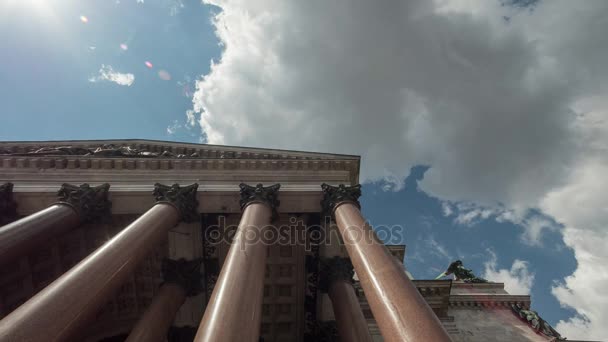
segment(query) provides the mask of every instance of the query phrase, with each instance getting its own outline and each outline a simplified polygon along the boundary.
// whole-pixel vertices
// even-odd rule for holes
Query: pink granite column
[[[195,342],[253,342],[258,341],[260,330],[264,279],[267,251],[268,247],[261,238],[265,230],[270,224],[278,206],[277,194],[280,184],[264,188],[260,183],[255,188],[241,183],[241,206],[243,213],[233,241],[206,309],[195,338]]]
[[[188,296],[193,296],[199,293],[202,289],[200,269],[201,260],[186,261],[185,259],[176,260],[166,259],[163,262],[163,274],[164,282],[161,286],[158,292],[154,297],[152,302],[130,333],[126,341],[129,342],[164,342],[167,338],[167,334],[178,311]]]
[[[385,341],[390,342],[399,342],[408,341],[412,342],[425,341],[443,342],[451,340],[441,323],[407,276],[404,270],[394,262],[393,258],[382,242],[378,239],[370,225],[366,221],[361,214],[358,199],[361,194],[360,186],[347,187],[343,185],[336,187],[323,184],[324,199],[321,204],[325,212],[334,216],[339,230],[343,238],[346,248],[377,323]]]
[[[13,198],[13,183],[8,182],[0,185],[0,225],[6,224],[12,221],[16,218],[16,209],[17,205]]]
[[[95,187],[91,187],[87,184],[75,186],[64,183],[58,193],[58,202],[42,210],[16,221],[0,227],[0,264],[11,261],[15,258],[26,254],[51,238],[66,232],[85,222],[97,221],[102,217],[109,217],[111,204],[108,198],[109,184],[105,184]]]
[[[372,342],[373,340],[368,330],[367,322],[361,309],[357,295],[353,286],[353,277],[354,273],[352,265],[348,259],[335,257],[330,259],[326,259],[322,261],[321,280],[320,286],[321,290],[328,293],[331,301],[337,328],[341,342]]]
[[[93,318],[99,308],[109,300],[144,258],[158,245],[167,238],[168,231],[182,220],[198,219],[196,193],[198,185],[196,184],[181,188],[176,184],[170,187],[156,183],[154,191],[156,204],[118,234],[10,314],[0,321],[0,341],[76,341],[89,320]]]

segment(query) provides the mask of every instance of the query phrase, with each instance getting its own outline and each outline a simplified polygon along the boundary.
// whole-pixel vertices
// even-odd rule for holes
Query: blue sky
[[[605,337],[607,333],[601,322],[607,313],[582,300],[588,292],[599,295],[606,278],[567,277],[606,263],[598,249],[588,248],[590,241],[607,241],[601,215],[592,224],[579,206],[587,208],[602,202],[583,190],[607,186],[594,184],[607,162],[596,156],[602,153],[604,134],[588,127],[586,119],[603,123],[606,93],[605,51],[599,51],[608,25],[598,14],[607,11],[601,1],[574,8],[565,1],[414,1],[386,8],[355,1],[336,4],[305,2],[236,1],[208,0],[212,5],[193,0],[48,1],[8,0],[0,4],[0,113],[0,140],[40,140],[136,138],[312,150],[363,155],[363,208],[372,225],[405,226],[406,264],[415,278],[433,278],[457,257],[478,274],[501,274],[515,282],[530,281],[534,308],[551,323],[579,337]],[[568,18],[568,31],[552,18]],[[593,253],[591,257],[577,259],[576,251]],[[551,292],[557,285],[564,289],[559,298]],[[584,307],[577,313],[571,306],[580,302]],[[601,146],[591,151],[580,146]],[[578,20],[568,17],[576,9]],[[532,243],[521,236],[534,236]]]
[[[202,6],[199,1],[157,1],[149,0],[143,3],[120,1],[51,1],[48,8],[36,8],[36,4],[14,4],[0,13],[0,41],[5,52],[0,58],[0,90],[5,123],[0,130],[0,138],[4,140],[53,139],[71,138],[80,139],[130,137],[198,142],[200,134],[191,135],[186,132],[170,136],[166,129],[174,120],[185,121],[185,112],[192,106],[190,97],[194,87],[194,80],[209,70],[211,59],[218,57],[221,52],[210,21],[211,6]],[[97,75],[102,65],[110,65],[116,72],[133,73],[135,80],[131,86],[121,86],[108,81],[91,83],[89,79]],[[166,70],[172,77],[168,82],[158,76],[159,70]],[[145,61],[151,61],[153,69],[146,68]],[[81,15],[89,19],[86,24],[80,20]],[[128,49],[122,50],[120,44],[126,44]]]

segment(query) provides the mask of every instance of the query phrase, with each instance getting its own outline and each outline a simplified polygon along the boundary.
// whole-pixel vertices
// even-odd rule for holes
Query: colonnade
[[[86,332],[87,326],[97,311],[110,299],[143,259],[166,238],[169,230],[181,221],[198,220],[197,183],[187,186],[155,184],[153,194],[156,201],[151,208],[75,266],[0,321],[0,341],[69,341]],[[368,342],[372,341],[352,283],[352,273],[356,272],[385,341],[451,341],[442,325],[416,289],[362,216],[359,203],[360,186],[332,186],[323,184],[322,211],[334,219],[345,243],[350,260],[337,258],[323,261],[322,290],[327,292],[332,302],[338,330],[343,341]],[[271,186],[241,184],[240,189],[242,217],[195,337],[196,342],[236,341],[259,341],[265,269],[267,253],[263,239],[251,240],[251,234],[261,237],[277,215],[279,184]],[[111,204],[108,198],[109,184],[93,187],[86,184],[79,186],[64,184],[60,189],[58,202],[36,213],[0,227],[0,265],[26,254],[48,238],[65,232],[85,222],[98,220],[110,213]],[[187,297],[200,291],[200,260],[165,260],[163,264],[164,281],[149,307],[131,331],[127,341],[164,341],[177,312]],[[0,215],[6,216],[3,204],[4,195],[0,194]]]

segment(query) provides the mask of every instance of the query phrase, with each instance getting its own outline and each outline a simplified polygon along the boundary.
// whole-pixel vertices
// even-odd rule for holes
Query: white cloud
[[[130,73],[123,73],[117,72],[113,70],[112,66],[108,65],[102,65],[97,76],[94,76],[88,79],[90,82],[107,81],[113,82],[119,85],[127,86],[131,86],[135,80],[135,76]]]
[[[183,127],[181,123],[177,120],[174,120],[168,127],[167,125],[166,131],[168,135],[172,135],[176,133],[177,131],[178,130]]]
[[[463,224],[472,224],[488,216],[529,225],[523,238],[537,242],[548,225],[540,219],[526,221],[530,209],[539,208],[565,225],[564,242],[574,249],[578,264],[577,272],[562,285],[578,297],[602,279],[583,272],[587,267],[605,275],[608,266],[592,260],[604,260],[601,251],[581,251],[585,243],[567,237],[571,229],[598,234],[598,221],[605,222],[608,214],[601,194],[608,193],[608,184],[600,180],[607,162],[598,159],[608,148],[608,136],[601,128],[607,126],[604,98],[608,98],[608,40],[607,29],[608,1],[542,0],[532,12],[500,6],[500,1],[472,0],[417,0],[383,3],[355,0],[346,2],[253,0],[205,0],[223,10],[215,19],[216,32],[225,49],[219,62],[212,64],[211,72],[199,81],[192,101],[207,140],[216,143],[362,154],[362,180],[387,180],[389,190],[401,187],[392,180],[403,178],[413,165],[431,165],[420,185],[423,190],[452,203],[473,203],[472,208],[456,218]],[[608,338],[608,326],[600,318],[608,317],[608,306],[590,308],[583,302],[570,301],[557,291],[564,305],[573,305],[589,319],[587,335],[571,328],[569,338]],[[608,296],[596,291],[602,301]],[[589,261],[582,258],[590,252]]]
[[[197,123],[195,114],[193,110],[188,110],[186,111],[187,125],[189,127],[194,127],[196,124]]]
[[[451,205],[447,202],[445,201],[441,203],[442,209],[442,214],[446,217],[452,216],[453,212]]]
[[[497,282],[501,282],[505,284],[505,290],[511,294],[516,295],[528,295],[533,284],[535,275],[528,270],[528,262],[517,259],[515,259],[510,269],[497,269],[497,259],[496,255],[492,250],[488,250],[488,252],[491,256],[488,262],[484,263],[485,269],[482,277],[490,281]]]
[[[575,272],[553,288],[552,291],[563,306],[576,308],[578,316],[558,323],[556,328],[566,336],[583,336],[589,339],[605,339],[608,335],[608,328],[605,323],[608,319],[608,269],[606,265],[608,258],[608,210],[606,206],[608,202],[608,158],[601,152],[602,156],[595,156],[580,164],[578,169],[573,175],[568,185],[549,193],[542,202],[542,209],[567,226],[564,232],[564,240],[567,245],[573,248],[578,264]]]
[[[433,254],[449,261],[453,261],[454,259],[445,246],[437,241],[436,240],[433,236],[429,236],[425,241],[426,246],[428,247],[428,251]]]

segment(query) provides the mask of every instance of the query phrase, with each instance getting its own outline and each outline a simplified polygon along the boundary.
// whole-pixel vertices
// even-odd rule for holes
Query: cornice
[[[76,148],[95,149],[102,146],[129,147],[135,149],[155,153],[161,153],[166,151],[176,155],[180,154],[189,155],[196,154],[201,158],[244,158],[267,159],[351,159],[360,160],[359,156],[355,155],[276,149],[251,147],[187,143],[167,141],[140,139],[114,139],[110,140],[77,140],[55,141],[16,141],[0,142],[0,154],[13,153],[23,154],[45,148],[71,147]]]
[[[503,307],[506,309],[511,309],[511,305],[518,304],[525,308],[529,308],[530,306],[531,300],[529,295],[510,295],[496,294],[486,295],[482,294],[460,295],[451,294],[449,300],[450,307]]]
[[[1,162],[0,167],[6,169],[68,169],[81,170],[85,169],[104,170],[233,170],[294,170],[315,171],[332,170],[341,171],[358,172],[358,160],[332,159],[265,159],[243,158],[219,158],[207,159],[185,158],[139,158],[117,157],[73,156],[24,156],[0,155]]]

